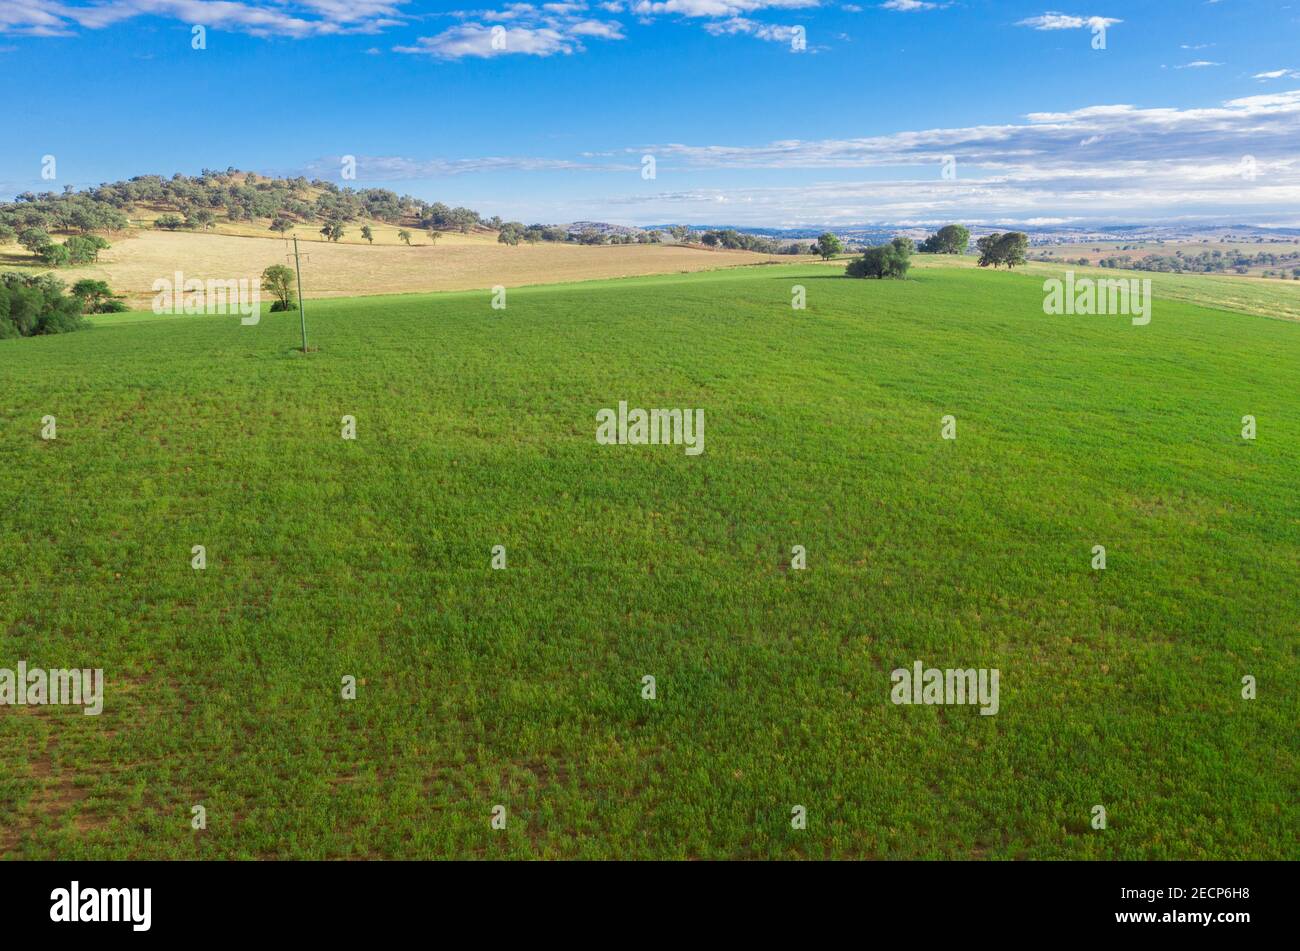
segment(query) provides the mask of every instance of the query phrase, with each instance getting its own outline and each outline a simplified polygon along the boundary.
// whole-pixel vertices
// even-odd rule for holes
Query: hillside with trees
[[[27,231],[86,235],[96,232],[123,232],[151,217],[155,229],[206,231],[220,223],[269,222],[268,230],[283,234],[297,225],[342,229],[345,224],[369,220],[402,226],[468,233],[476,229],[494,229],[500,225],[499,219],[484,220],[475,210],[424,200],[378,188],[354,189],[321,180],[270,178],[230,168],[223,172],[206,169],[198,176],[143,175],[78,191],[68,187],[62,192],[22,193],[12,202],[0,204],[0,243],[12,242]]]

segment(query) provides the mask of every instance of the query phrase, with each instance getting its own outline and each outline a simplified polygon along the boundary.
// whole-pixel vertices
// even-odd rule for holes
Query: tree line
[[[1221,273],[1231,270],[1244,275],[1251,267],[1278,268],[1279,276],[1285,276],[1285,266],[1300,263],[1300,252],[1261,252],[1252,254],[1234,249],[1213,249],[1190,254],[1180,250],[1171,255],[1148,254],[1135,261],[1131,255],[1115,255],[1099,259],[1096,264],[1102,267],[1169,273]],[[1086,267],[1095,263],[1087,258],[1080,258],[1073,262]],[[1292,274],[1300,273],[1300,268],[1292,267]]]

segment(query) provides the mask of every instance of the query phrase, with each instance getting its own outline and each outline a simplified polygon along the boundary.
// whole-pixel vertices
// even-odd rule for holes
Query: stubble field
[[[424,234],[416,233],[411,247],[388,241],[372,246],[358,242],[333,243],[300,235],[303,279],[312,297],[344,297],[528,285],[698,271],[787,259],[741,251],[705,250],[692,246],[547,244],[508,246],[497,243],[494,236],[448,234],[434,243]],[[229,234],[145,231],[115,241],[95,266],[59,269],[57,276],[70,283],[87,277],[105,280],[134,307],[149,309],[155,280],[173,281],[178,269],[188,278],[224,280],[247,278],[255,288],[266,266],[292,263],[293,243],[287,239]],[[0,265],[10,269],[35,263],[22,249],[12,245],[0,255]]]

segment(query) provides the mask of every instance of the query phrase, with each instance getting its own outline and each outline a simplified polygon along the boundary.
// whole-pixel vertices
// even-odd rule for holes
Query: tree
[[[452,210],[452,219],[455,226],[463,233],[469,233],[479,220],[478,213],[468,208],[458,207]]]
[[[292,230],[294,226],[294,222],[288,218],[283,216],[278,216],[270,223],[270,230],[283,234]]]
[[[828,260],[835,255],[843,251],[843,247],[838,237],[830,232],[826,232],[819,236],[814,247],[817,253],[821,256],[823,260]]]
[[[107,283],[101,280],[83,279],[75,283],[71,289],[72,296],[80,301],[82,313],[92,314],[121,312],[128,309],[120,296],[113,294]]]
[[[407,246],[411,246],[411,238],[412,236],[410,231],[403,229],[398,231],[398,236]]]
[[[684,225],[674,225],[669,228],[669,232],[673,239],[678,243],[688,243],[691,233],[689,227]]]
[[[1028,244],[1028,236],[1021,232],[992,233],[979,239],[976,244],[980,254],[978,263],[979,267],[1006,265],[1009,269],[1016,265],[1025,263]]]
[[[185,223],[187,227],[199,227],[206,231],[215,225],[216,218],[212,211],[204,208],[188,212],[185,217]]]
[[[442,232],[433,227],[428,227],[427,232],[432,243],[436,245],[441,236]]]
[[[525,229],[522,223],[513,221],[501,224],[498,235],[498,242],[510,246],[517,246],[524,239]]]
[[[862,257],[851,261],[846,268],[846,276],[862,278],[893,279],[904,279],[910,266],[910,259],[913,249],[913,242],[907,237],[896,237],[890,242],[883,245],[867,248]]]
[[[185,223],[181,217],[175,214],[168,213],[160,216],[155,220],[154,225],[156,229],[174,231],[183,227]]]
[[[74,265],[82,265],[96,262],[100,251],[111,246],[106,240],[98,236],[92,235],[70,237],[65,243],[69,262]]]
[[[18,243],[32,253],[38,253],[40,248],[50,244],[52,239],[43,228],[33,227],[23,230],[18,237]]]
[[[276,298],[271,307],[271,312],[277,312],[291,310],[295,307],[294,278],[294,271],[286,265],[277,264],[266,267],[262,274],[262,289],[270,293]]]
[[[978,266],[983,267],[992,265],[996,267],[997,261],[997,242],[1001,237],[1001,233],[994,233],[977,239],[976,246],[979,253]]]
[[[345,234],[341,221],[335,219],[330,221],[320,229],[320,232],[326,239],[337,243]]]
[[[1028,237],[1025,233],[1017,232],[1008,232],[1002,236],[999,246],[999,260],[1010,269],[1017,265],[1023,265],[1026,261],[1026,257],[1028,245]]]
[[[16,231],[10,226],[0,222],[0,245],[6,245],[15,241],[17,237]]]
[[[69,249],[64,245],[49,243],[37,248],[36,255],[42,264],[51,267],[57,267],[64,266],[70,263],[70,256]]]
[[[953,224],[944,226],[924,241],[920,247],[920,251],[930,253],[963,254],[970,242],[970,232],[965,226]]]
[[[373,244],[374,238],[372,230],[369,225],[363,225],[361,229],[361,237],[366,240],[371,244]]]

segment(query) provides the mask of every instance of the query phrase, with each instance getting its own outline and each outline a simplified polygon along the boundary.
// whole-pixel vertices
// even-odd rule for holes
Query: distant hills
[[[848,243],[859,245],[879,244],[901,235],[917,239],[927,236],[949,222],[967,224],[974,239],[987,234],[1011,230],[1022,231],[1029,235],[1031,245],[1071,244],[1101,241],[1232,241],[1245,242],[1300,241],[1300,228],[1275,227],[1207,222],[1157,223],[1088,226],[1057,224],[1043,225],[981,225],[958,221],[938,221],[933,223],[830,225],[783,228],[722,224],[689,224],[692,231],[733,229],[738,232],[766,237],[776,240],[810,240],[828,230]],[[644,230],[667,230],[675,226],[670,224],[643,225]]]

